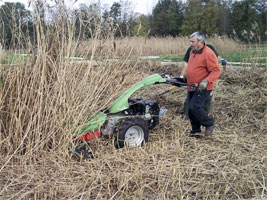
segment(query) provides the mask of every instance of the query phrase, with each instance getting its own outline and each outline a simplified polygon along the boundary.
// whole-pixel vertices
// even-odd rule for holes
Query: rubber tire
[[[125,135],[129,128],[136,126],[142,129],[144,135],[143,140],[139,146],[141,146],[146,142],[148,142],[149,132],[148,127],[148,123],[143,119],[138,117],[136,118],[126,118],[121,120],[116,129],[116,133],[115,137],[114,142],[116,148],[122,148],[126,145],[125,142]],[[138,146],[134,146],[132,147],[136,147]]]

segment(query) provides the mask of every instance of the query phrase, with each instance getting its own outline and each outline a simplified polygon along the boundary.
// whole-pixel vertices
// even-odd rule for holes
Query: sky
[[[144,14],[151,14],[152,12],[153,7],[155,6],[158,1],[159,0],[130,0],[128,1],[132,2],[135,12],[138,12]],[[117,1],[115,0],[101,0],[101,3],[109,4],[109,8],[113,3],[114,2],[118,2],[118,0]],[[79,0],[81,1],[83,0]]]
[[[131,1],[135,12],[138,12],[142,14],[151,14],[152,12],[153,7],[157,4],[158,0],[128,0],[130,3]],[[108,8],[115,2],[119,2],[121,0],[77,0],[75,4],[73,5],[78,7],[80,3],[96,2],[100,1],[101,5],[102,5]],[[27,7],[28,5],[29,0],[0,0],[0,5],[2,5],[4,1],[5,2],[20,2],[25,4],[26,8],[27,9],[31,9]],[[76,0],[65,0],[65,2],[73,2]],[[124,0],[125,3],[126,0]]]

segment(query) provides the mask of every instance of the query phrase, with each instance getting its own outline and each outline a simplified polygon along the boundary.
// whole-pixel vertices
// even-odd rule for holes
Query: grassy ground
[[[68,154],[68,145],[71,141],[69,137],[73,127],[65,124],[71,115],[78,117],[78,113],[83,112],[85,117],[85,109],[77,109],[78,103],[74,101],[76,90],[72,90],[76,79],[73,79],[68,91],[68,98],[64,100],[64,104],[59,107],[62,97],[56,93],[49,99],[45,100],[48,107],[44,107],[42,121],[43,125],[34,125],[35,121],[27,121],[29,127],[23,127],[23,112],[19,111],[15,121],[11,118],[9,124],[13,126],[19,126],[16,133],[9,135],[2,125],[1,138],[1,166],[0,171],[1,179],[0,183],[1,187],[0,194],[3,199],[115,199],[247,199],[251,198],[262,199],[266,198],[267,156],[267,128],[266,124],[267,90],[262,86],[266,84],[266,74],[255,72],[237,74],[229,72],[223,74],[217,85],[214,95],[211,115],[216,118],[216,125],[214,137],[198,139],[189,137],[187,132],[190,128],[189,122],[183,119],[180,114],[185,96],[185,88],[178,88],[159,99],[161,107],[167,108],[168,112],[158,127],[151,131],[149,141],[143,148],[127,148],[116,150],[113,145],[112,140],[101,138],[90,143],[90,147],[95,155],[96,159],[78,161]],[[158,66],[146,61],[133,68],[135,76],[127,77],[123,85],[128,86],[150,74],[164,72],[174,76],[178,69],[174,66]],[[161,92],[170,86],[157,85],[140,91],[142,97]],[[100,98],[96,104],[86,104],[80,99],[80,104],[98,109],[97,106],[106,100]],[[134,67],[130,65],[120,68],[119,77],[125,68],[125,73]],[[30,116],[38,116],[38,108],[36,111],[28,105],[28,109],[32,109]],[[93,93],[84,97],[88,103],[98,99],[88,99]],[[65,71],[66,75],[64,79],[68,80],[68,71]],[[53,85],[66,82],[55,81]],[[26,131],[20,135],[20,128]],[[111,86],[106,91],[114,91]],[[38,134],[38,130],[42,131],[42,135]],[[78,70],[78,68],[74,68],[71,72]],[[25,148],[19,148],[21,143]],[[21,110],[22,106],[15,108]],[[9,99],[14,95],[10,94]],[[111,94],[107,93],[103,97]]]
[[[240,66],[240,63],[243,63],[241,67],[262,67],[267,68],[267,54],[266,47],[254,47],[243,45],[240,46],[236,46],[233,51],[227,51],[223,50],[219,52],[219,55],[225,59],[229,62],[231,62],[231,65],[236,65]],[[155,55],[157,55],[161,52],[164,53],[158,57],[157,61],[168,62],[182,62],[184,57],[184,47],[187,47],[187,45],[183,46],[183,51],[179,51],[177,47],[172,50],[168,51],[169,50],[155,52]],[[18,64],[25,63],[28,58],[32,57],[32,55],[21,54],[15,53],[9,53],[3,51],[0,63],[3,64]],[[76,62],[78,58],[88,60],[92,59],[88,56],[85,59],[83,54],[76,54]],[[138,54],[131,54],[131,57],[128,59],[134,60],[138,59]],[[166,38],[164,43],[175,43],[175,41]],[[108,58],[99,56],[96,60],[102,61]],[[150,54],[154,51],[148,51],[143,53],[146,55],[154,56]],[[134,44],[138,43],[142,45],[141,39],[139,39],[135,42],[131,42]],[[109,58],[110,59],[114,59],[115,56],[117,60],[118,58],[116,55],[112,55],[114,56]],[[168,54],[172,51],[179,53],[177,54]],[[123,39],[122,41],[116,43],[124,43]],[[74,57],[69,59],[75,61]],[[164,42],[162,38],[158,40]],[[150,42],[150,38],[145,41]],[[219,46],[218,49],[224,48]],[[179,39],[175,39],[178,41],[179,41]],[[156,46],[155,49],[158,50]]]
[[[90,142],[89,146],[95,157],[91,160],[77,160],[71,152],[73,141],[73,135],[84,123],[87,119],[98,111],[110,106],[117,95],[145,77],[155,73],[166,73],[172,76],[179,76],[179,70],[176,64],[162,66],[153,61],[134,61],[130,58],[152,55],[182,55],[188,47],[188,38],[131,38],[115,39],[111,30],[106,37],[97,34],[104,32],[95,25],[95,36],[88,41],[74,37],[75,28],[67,11],[61,4],[56,4],[50,12],[58,10],[56,17],[49,19],[49,26],[43,27],[40,10],[48,12],[44,9],[35,9],[34,22],[36,32],[34,40],[26,35],[19,33],[13,36],[25,44],[25,52],[32,52],[32,56],[22,61],[15,56],[8,57],[0,69],[0,199],[254,199],[267,199],[267,142],[267,109],[266,71],[254,69],[250,71],[234,73],[229,70],[223,73],[217,84],[214,94],[211,115],[217,120],[213,137],[199,139],[188,137],[189,120],[184,120],[181,114],[186,93],[185,88],[177,88],[158,100],[161,107],[165,107],[169,110],[162,120],[160,125],[150,132],[149,142],[142,147],[116,149],[111,138],[100,138]],[[240,52],[240,46],[230,38],[214,37],[207,42],[213,44],[219,52]],[[155,85],[139,91],[136,95],[148,98],[167,89],[169,85]],[[83,58],[102,61],[95,65],[90,62],[73,62],[70,58],[78,55]],[[15,48],[10,53],[16,53]]]

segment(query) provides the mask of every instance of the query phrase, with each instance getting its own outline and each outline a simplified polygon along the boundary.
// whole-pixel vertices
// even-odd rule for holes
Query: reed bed
[[[9,133],[2,125],[1,138],[1,187],[0,196],[5,199],[150,199],[262,199],[266,198],[267,155],[266,96],[266,89],[261,86],[266,85],[266,73],[255,72],[251,73],[235,73],[227,72],[223,74],[217,85],[213,100],[214,103],[211,114],[217,119],[214,137],[198,139],[188,137],[189,122],[183,119],[181,114],[183,101],[185,97],[185,88],[178,88],[159,100],[161,107],[167,108],[168,112],[158,127],[151,131],[149,141],[144,147],[115,149],[112,139],[100,138],[90,143],[90,147],[96,159],[78,161],[68,151],[68,146],[71,142],[72,133],[78,123],[67,123],[68,119],[81,120],[108,103],[113,86],[106,88],[108,92],[103,99],[92,99],[96,93],[89,93],[92,89],[89,83],[81,90],[76,87],[72,89],[73,85],[82,85],[79,81],[65,79],[73,84],[61,88],[63,92],[44,93],[51,96],[43,108],[37,100],[30,106],[18,106],[26,103],[16,94],[14,100],[17,104],[8,104],[14,111],[4,111],[12,115],[9,119]],[[165,72],[169,74],[175,74],[177,69],[173,66],[164,67],[142,63],[133,72],[137,77],[131,76],[127,81],[126,87],[149,74]],[[147,96],[164,90],[169,86],[159,85],[139,91],[141,96]],[[24,110],[28,110],[29,114],[23,118]],[[38,115],[41,107],[45,113]],[[61,81],[57,81],[52,85],[58,85]],[[38,126],[39,118],[43,122]],[[60,112],[60,106],[65,110]],[[15,84],[20,83],[12,79]],[[27,91],[26,96],[32,94]],[[68,100],[62,101],[65,96]],[[25,130],[21,124],[26,125]],[[128,66],[129,70],[134,66]],[[42,129],[42,135],[38,133]],[[69,70],[65,69],[66,75]]]
[[[111,38],[108,40],[99,40],[97,43],[97,50],[96,56],[100,57],[104,55],[115,56],[119,56],[119,57],[123,56],[125,52],[131,52],[131,56],[153,56],[170,55],[168,54],[175,55],[183,55],[186,51],[189,46],[189,37],[167,37],[163,38],[157,37],[126,37],[124,38]],[[232,38],[215,36],[207,39],[207,43],[214,45],[219,52],[228,52],[239,51],[240,47],[237,42],[235,42]],[[77,55],[83,54],[81,50],[86,49],[84,48],[92,46],[91,41],[82,41],[80,44],[80,50],[78,50]]]
[[[32,51],[33,56],[28,57],[26,62],[13,66],[9,65],[1,66],[1,75],[3,82],[0,87],[0,199],[7,199],[266,199],[267,195],[266,181],[267,173],[267,110],[266,71],[257,71],[257,67],[250,71],[235,73],[228,71],[223,73],[217,84],[211,113],[217,121],[213,137],[199,139],[188,137],[189,122],[181,116],[183,102],[186,94],[185,88],[178,88],[159,99],[160,106],[169,109],[160,125],[150,132],[149,142],[142,147],[115,149],[112,138],[99,138],[90,142],[89,146],[95,158],[88,160],[77,160],[71,152],[73,134],[84,124],[87,119],[98,111],[109,106],[117,96],[139,80],[153,73],[166,73],[172,76],[178,76],[179,69],[176,65],[162,66],[152,62],[137,62],[129,61],[129,56],[165,54],[184,52],[188,45],[184,38],[158,38],[126,38],[116,45],[116,53],[112,50],[113,38],[106,38],[106,43],[102,43],[102,52],[98,45],[102,38],[98,35],[90,40],[90,45],[84,45],[84,40],[75,40],[72,36],[73,30],[68,17],[64,18],[67,11],[60,7],[62,16],[57,18],[52,27],[44,32],[40,19],[36,19],[38,45],[34,49],[30,44],[24,51]],[[139,91],[138,95],[149,98],[154,94],[160,93],[170,86],[162,84],[149,87]],[[90,57],[92,62],[97,55],[105,58],[100,64],[94,65],[90,62],[72,62],[70,58],[78,53],[85,58]],[[107,58],[114,58],[111,63]],[[65,30],[61,24],[66,24]]]

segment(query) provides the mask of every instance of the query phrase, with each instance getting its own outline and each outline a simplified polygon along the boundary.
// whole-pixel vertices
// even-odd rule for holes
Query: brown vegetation
[[[35,67],[31,70],[27,70],[30,66],[22,66],[16,69],[4,71],[4,77],[7,77],[1,102],[1,167],[0,171],[1,179],[0,183],[1,187],[0,195],[4,198],[19,199],[19,198],[58,199],[94,198],[129,199],[135,198],[140,199],[170,199],[174,198],[183,199],[215,199],[262,198],[266,197],[267,156],[266,97],[266,73],[251,72],[238,74],[228,72],[222,76],[216,87],[216,91],[214,95],[212,113],[216,120],[216,127],[214,136],[210,138],[197,139],[188,137],[187,131],[190,127],[188,121],[183,120],[180,114],[185,96],[185,88],[178,88],[160,99],[161,106],[170,109],[161,124],[151,132],[149,142],[144,147],[132,149],[126,148],[117,150],[113,147],[112,140],[101,138],[90,143],[95,159],[78,161],[68,153],[68,146],[71,142],[72,134],[79,123],[96,111],[108,105],[114,94],[150,74],[165,72],[171,75],[176,75],[176,66],[163,67],[141,62],[137,67],[118,64],[103,66],[95,68],[85,65],[72,65],[64,64],[58,71],[58,79],[49,85],[45,84]],[[168,89],[166,85],[153,86],[153,94]],[[151,87],[141,91],[142,96],[151,95]],[[127,75],[123,82],[119,82],[122,78],[121,74]]]
[[[175,55],[183,55],[187,49],[189,45],[189,41],[188,37],[175,37],[177,38],[169,37],[162,38],[152,37],[147,38],[143,37],[134,37],[130,38],[126,37],[126,38],[115,39],[109,38],[109,40],[97,40],[97,44],[96,41],[85,41],[81,42],[77,51],[78,55],[84,55],[84,49],[89,49],[95,45],[96,49],[96,53],[95,56],[125,56],[125,53],[131,53],[131,56],[156,56],[172,54]],[[208,38],[207,43],[214,45],[219,52],[227,52],[241,50],[235,41],[227,37],[220,37],[216,36],[214,37]],[[114,48],[114,43],[115,45],[116,48]]]
[[[186,39],[171,38],[163,39],[126,38],[117,42],[116,49],[119,53],[112,54],[113,39],[108,37],[99,49],[99,37],[94,38],[83,48],[84,42],[74,41],[70,33],[59,27],[64,24],[71,30],[69,22],[61,21],[53,32],[53,40],[41,30],[37,35],[38,43],[34,56],[18,66],[1,66],[1,72],[4,82],[0,88],[0,199],[7,199],[247,199],[251,198],[264,199],[267,194],[266,182],[267,172],[267,120],[266,109],[267,105],[266,72],[258,72],[255,67],[252,72],[224,73],[217,84],[214,95],[211,115],[215,116],[216,122],[214,137],[197,139],[188,137],[187,131],[190,127],[189,122],[183,119],[180,114],[186,93],[184,88],[177,88],[159,100],[161,106],[169,110],[158,127],[151,131],[149,141],[144,147],[115,149],[111,139],[100,138],[90,142],[90,147],[96,159],[77,161],[70,151],[74,132],[79,129],[83,122],[99,110],[108,107],[119,93],[123,92],[131,85],[151,74],[164,72],[172,76],[178,76],[178,67],[174,65],[170,66],[160,66],[152,62],[128,62],[128,56],[140,55],[182,54],[188,46]],[[78,51],[82,57],[90,57],[91,61],[98,55],[104,58],[113,58],[120,55],[120,59],[110,62],[105,59],[96,67],[90,62],[71,63],[69,57],[74,56]],[[168,85],[155,85],[140,91],[142,97],[159,93],[168,88]],[[225,41],[213,40],[222,45],[219,49],[225,45],[230,48]]]

